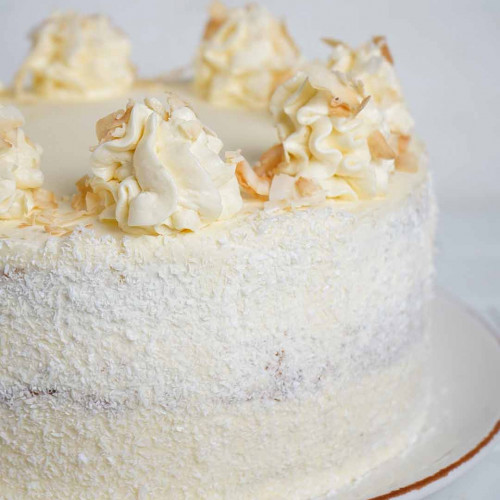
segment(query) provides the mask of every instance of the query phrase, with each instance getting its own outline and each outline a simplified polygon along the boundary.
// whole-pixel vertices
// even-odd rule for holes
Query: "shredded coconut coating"
[[[251,209],[228,221],[219,222],[198,233],[179,233],[176,237],[104,235],[83,228],[66,237],[0,240],[0,287],[2,342],[0,353],[0,490],[8,496],[55,497],[186,498],[309,498],[340,489],[374,465],[406,448],[425,418],[425,314],[431,288],[435,210],[428,177],[421,171],[404,194],[353,210],[330,203],[302,210]]]

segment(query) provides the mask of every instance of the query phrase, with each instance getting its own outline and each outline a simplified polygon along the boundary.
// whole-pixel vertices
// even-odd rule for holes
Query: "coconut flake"
[[[375,159],[395,159],[396,157],[395,153],[389,145],[386,139],[380,131],[376,130],[368,136],[367,141],[371,156]]]

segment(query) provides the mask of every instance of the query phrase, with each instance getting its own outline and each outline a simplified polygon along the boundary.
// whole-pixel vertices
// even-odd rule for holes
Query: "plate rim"
[[[471,459],[477,458],[481,451],[485,451],[488,445],[492,444],[496,437],[500,435],[500,415],[496,422],[487,434],[473,447],[458,459],[434,473],[412,483],[374,497],[370,497],[369,500],[389,500],[420,491],[432,485],[437,486],[437,482],[447,477],[452,473],[462,469],[464,473],[475,462]],[[500,348],[500,331],[498,331],[472,306],[450,292],[440,287],[436,287],[434,298],[442,298],[452,303],[460,308],[475,319],[495,341]],[[437,491],[442,488],[437,488],[433,491]]]

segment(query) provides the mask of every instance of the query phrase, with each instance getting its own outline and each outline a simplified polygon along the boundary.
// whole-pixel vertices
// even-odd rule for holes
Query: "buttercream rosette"
[[[195,66],[195,87],[204,98],[214,104],[222,106],[240,106],[250,108],[262,108],[267,106],[271,95],[277,85],[287,79],[297,67],[300,61],[300,54],[289,34],[284,23],[274,18],[267,9],[255,4],[250,4],[244,7],[230,9],[218,2],[213,2],[203,39],[198,50]]]
[[[241,184],[247,191],[271,201],[296,200],[307,203],[320,199],[333,198],[349,200],[368,199],[384,195],[388,188],[389,177],[395,168],[397,153],[390,145],[390,128],[381,111],[372,98],[364,93],[363,84],[342,73],[331,70],[320,64],[311,64],[279,87],[271,98],[270,109],[276,125],[280,143],[265,153],[254,169],[247,163],[238,164],[237,174]]]
[[[9,105],[0,105],[0,219],[22,219],[28,216],[41,200],[39,196],[44,177],[40,167],[40,159],[43,149],[38,145],[33,143],[25,134],[22,128],[24,124],[24,117],[16,107]]]
[[[165,104],[154,98],[145,99],[143,103],[130,101],[125,109],[109,115],[98,121],[96,129],[99,143],[93,150],[91,157],[93,176],[79,182],[80,195],[73,200],[73,207],[97,213],[102,221],[115,221],[124,232],[139,234],[161,234],[185,230],[194,231],[213,222],[231,217],[241,209],[242,201],[235,173],[236,164],[244,159],[237,153],[227,153],[224,161],[220,156],[223,144],[215,134],[201,123],[191,108],[173,94],[167,94]]]
[[[85,98],[106,97],[130,88],[135,79],[135,70],[130,60],[131,45],[124,33],[112,25],[107,17],[100,15],[84,15],[73,12],[56,12],[35,29],[31,36],[32,46],[29,54],[14,79],[14,91],[16,95],[21,95],[28,91],[47,98],[66,98],[81,97]]]

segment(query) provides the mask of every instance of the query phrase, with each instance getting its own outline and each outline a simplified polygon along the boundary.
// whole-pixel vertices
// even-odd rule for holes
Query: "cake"
[[[32,85],[5,91],[0,101],[0,498],[316,498],[341,493],[365,473],[411,446],[425,423],[429,391],[427,364],[427,309],[432,289],[435,203],[424,149],[415,134],[389,59],[386,41],[378,38],[365,50],[341,46],[349,61],[338,61],[339,42],[329,42],[337,52],[324,62],[294,61],[278,84],[272,67],[262,69],[276,88],[260,95],[267,107],[234,100],[233,88],[214,83],[222,102],[212,98],[194,82],[132,79],[118,92],[114,80],[87,78],[78,61],[73,70],[79,85],[46,84],[49,62],[38,65]],[[222,11],[236,32],[243,22],[245,44],[260,31],[263,41],[276,22],[269,13],[251,8]],[[59,14],[49,22],[58,34],[69,21],[115,40],[116,32],[101,18]],[[213,23],[213,10],[209,38],[221,36],[226,21]],[[130,68],[126,43],[120,38],[122,68]],[[355,65],[359,50],[374,60],[368,65]],[[63,36],[42,37],[49,52],[51,43],[65,43]],[[370,93],[360,80],[369,67]],[[92,53],[86,41],[80,53]]]

